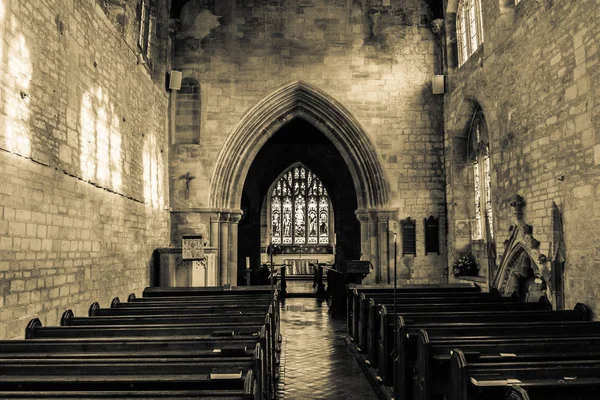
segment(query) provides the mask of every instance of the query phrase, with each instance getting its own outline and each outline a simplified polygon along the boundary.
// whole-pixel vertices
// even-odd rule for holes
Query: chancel
[[[600,390],[600,271],[600,53],[598,49],[600,4],[597,0],[116,0],[0,0],[0,393],[0,398],[41,399],[57,398],[390,399],[596,399]]]

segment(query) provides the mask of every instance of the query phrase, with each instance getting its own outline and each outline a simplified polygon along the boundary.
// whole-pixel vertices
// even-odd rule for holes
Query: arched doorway
[[[268,95],[245,115],[228,138],[219,155],[211,180],[209,200],[211,212],[219,215],[211,220],[211,243],[218,243],[219,253],[220,282],[236,284],[238,261],[242,258],[238,254],[238,230],[242,215],[242,198],[250,169],[260,152],[270,139],[286,125],[297,119],[303,120],[318,130],[338,152],[351,178],[354,190],[352,198],[356,200],[356,207],[353,211],[360,223],[360,257],[371,261],[377,269],[370,282],[388,281],[388,271],[380,268],[379,260],[388,259],[387,233],[388,221],[396,218],[395,211],[386,208],[389,196],[389,185],[379,157],[376,153],[373,144],[358,122],[347,109],[333,98],[319,89],[305,82],[297,81],[289,84]]]
[[[261,149],[255,158],[249,170],[244,184],[241,207],[244,214],[239,224],[238,241],[238,278],[244,274],[245,257],[251,257],[251,265],[256,266],[260,263],[260,254],[269,240],[270,206],[273,186],[290,167],[302,168],[313,173],[322,183],[327,192],[331,205],[333,218],[331,226],[335,228],[335,236],[329,231],[325,243],[295,243],[282,244],[284,251],[284,258],[308,258],[326,261],[333,260],[334,236],[339,250],[347,260],[360,258],[360,225],[354,214],[357,207],[355,190],[351,174],[342,157],[333,144],[314,126],[299,116],[279,129]]]

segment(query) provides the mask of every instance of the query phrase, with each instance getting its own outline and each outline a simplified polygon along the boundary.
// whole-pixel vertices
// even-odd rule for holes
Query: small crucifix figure
[[[185,199],[189,199],[190,187],[190,181],[196,178],[193,176],[188,172],[186,174],[181,176],[180,179],[184,179],[186,182],[185,181],[186,188],[185,195]]]

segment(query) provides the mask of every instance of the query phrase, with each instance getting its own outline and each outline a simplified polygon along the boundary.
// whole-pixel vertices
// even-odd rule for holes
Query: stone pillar
[[[378,215],[376,211],[370,210],[368,214],[369,218],[368,231],[370,242],[371,255],[370,259],[372,264],[373,264],[374,270],[371,274],[373,275],[370,282],[378,284],[382,282],[381,276],[383,267],[380,263],[379,253],[380,245],[380,239],[378,229]]]
[[[368,210],[357,210],[355,213],[361,225],[361,259],[366,260],[370,260],[373,265],[374,269],[363,282],[366,284],[383,284],[392,283],[393,265],[393,261],[390,257],[390,236],[394,233],[389,231],[390,221],[397,220],[397,210],[383,209],[370,209]]]
[[[360,223],[360,231],[361,255],[360,260],[370,260],[370,242],[368,234],[368,215],[366,210],[356,210],[355,214]],[[369,274],[364,283],[370,283],[371,279],[370,278],[371,274]]]
[[[220,261],[221,257],[218,249],[220,240],[220,224],[219,220],[220,218],[218,214],[210,216],[210,246],[217,249],[215,252],[216,261],[215,264],[215,278],[213,282],[216,286],[220,285],[221,280]]]
[[[220,256],[219,269],[220,285],[226,284],[230,282],[228,267],[229,263],[229,225],[230,213],[224,212],[219,215],[220,233],[219,252]]]
[[[379,249],[379,261],[381,265],[380,283],[385,284],[392,283],[393,276],[391,279],[389,275],[394,273],[390,271],[389,244],[389,216],[384,213],[378,213],[378,237],[380,238]]]
[[[238,286],[238,224],[242,216],[242,213],[232,212],[230,214],[229,237],[229,262],[228,269],[229,283],[233,286]]]

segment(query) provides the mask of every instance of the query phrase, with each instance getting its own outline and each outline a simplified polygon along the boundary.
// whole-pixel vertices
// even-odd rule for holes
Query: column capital
[[[230,222],[233,224],[238,224],[240,221],[243,215],[243,212],[231,212],[230,214],[229,212]]]

